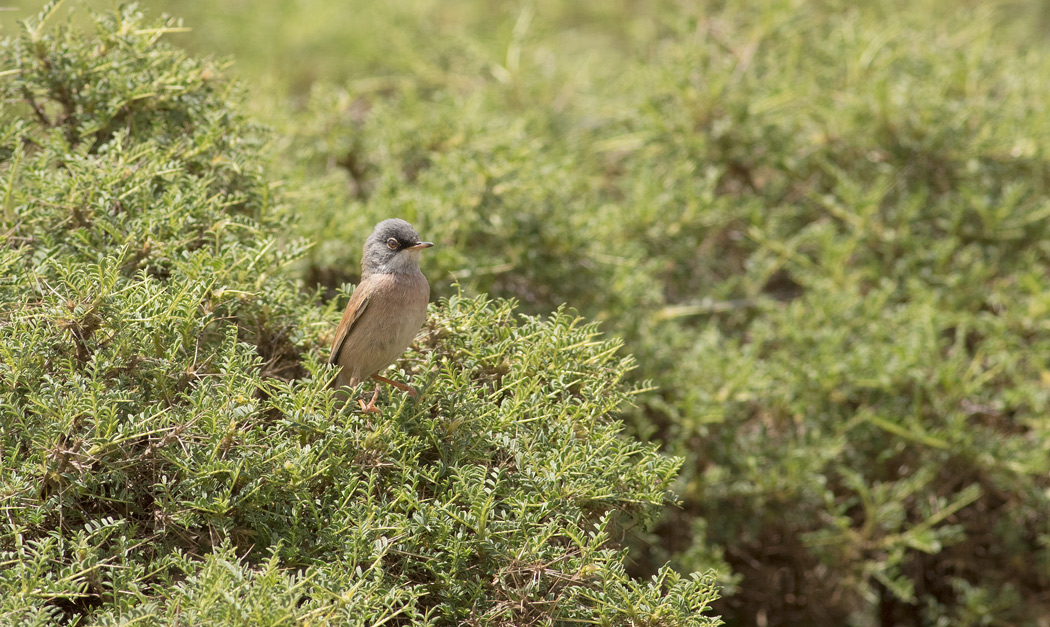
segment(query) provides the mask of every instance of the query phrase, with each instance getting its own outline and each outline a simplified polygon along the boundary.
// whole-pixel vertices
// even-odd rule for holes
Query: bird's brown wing
[[[354,291],[341,319],[332,347],[328,364],[336,365],[344,343],[356,323],[361,317],[369,303],[371,290],[366,289],[363,281]]]

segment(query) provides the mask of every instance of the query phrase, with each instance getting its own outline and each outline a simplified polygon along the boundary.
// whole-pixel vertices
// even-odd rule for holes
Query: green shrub
[[[701,615],[714,598],[712,574],[684,576],[665,568],[649,580],[633,580],[624,571],[624,534],[655,521],[681,462],[625,437],[613,414],[638,391],[624,381],[634,362],[619,355],[620,341],[600,338],[595,326],[562,309],[546,318],[521,317],[510,302],[452,296],[432,309],[424,337],[401,365],[424,393],[418,403],[396,394],[385,397],[381,417],[336,407],[325,350],[346,293],[325,305],[304,293],[287,269],[303,256],[304,244],[289,236],[292,212],[267,168],[269,134],[239,115],[241,92],[214,66],[157,41],[177,24],[145,22],[132,7],[98,17],[93,38],[57,20],[57,5],[49,3],[40,18],[0,44],[0,195],[2,199],[0,324],[0,621],[6,624],[277,624],[712,625],[719,621]]]
[[[650,534],[632,528],[631,573],[649,575],[668,561],[683,572],[719,567],[724,596],[714,607],[732,624],[1036,624],[1047,612],[1047,397],[1047,254],[1046,9],[1037,3],[915,2],[844,3],[499,2],[397,0],[346,11],[321,0],[268,0],[214,9],[212,2],[154,0],[190,20],[193,31],[173,35],[191,47],[230,53],[251,82],[289,91],[254,90],[248,104],[277,129],[273,192],[296,212],[295,230],[317,244],[299,256],[285,233],[270,250],[287,246],[293,269],[341,303],[341,284],[356,280],[359,241],[377,219],[402,214],[438,243],[425,268],[439,296],[483,293],[516,298],[529,313],[548,313],[566,301],[624,339],[639,365],[626,378],[655,386],[621,411],[629,428],[687,460],[675,488],[684,498]],[[296,305],[299,322],[256,318],[250,303],[237,303],[238,335],[251,346],[260,321],[276,349],[253,349],[280,370],[265,375],[301,381],[337,310]]]
[[[674,163],[706,164],[707,181],[674,170],[662,184],[668,199],[652,209],[654,216],[669,216],[671,206],[700,207],[682,225],[697,230],[694,258],[682,251],[676,258],[695,272],[671,273],[665,281],[666,303],[628,344],[645,364],[644,344],[669,347],[679,366],[657,380],[665,392],[652,408],[671,451],[689,456],[683,479],[687,514],[674,512],[661,533],[682,567],[694,568],[719,548],[740,579],[739,590],[720,608],[732,622],[763,611],[772,624],[816,623],[1031,624],[1046,612],[1046,534],[1031,522],[1050,516],[1046,489],[1050,458],[1042,442],[1047,408],[1045,333],[1033,326],[1045,299],[1048,229],[1045,124],[1036,110],[1049,94],[1045,83],[1022,80],[1050,70],[1044,56],[1019,55],[993,17],[981,9],[930,22],[924,12],[817,14],[729,9],[717,27],[722,46],[698,46],[690,38],[669,42],[656,64],[668,72],[648,83],[648,107],[630,124],[649,140],[632,161],[637,182]],[[662,197],[649,185],[627,201],[637,207]],[[747,42],[753,43],[745,72],[735,72]],[[674,531],[692,524],[697,533],[690,542]],[[710,308],[693,289],[726,308]]]
[[[319,245],[307,253],[306,280],[334,290],[356,272],[356,251],[346,245],[378,218],[401,210],[445,247],[432,256],[429,270],[438,293],[450,294],[457,279],[465,290],[518,298],[530,312],[551,311],[566,300],[622,336],[641,365],[633,376],[658,388],[624,413],[632,428],[687,459],[679,485],[684,500],[651,535],[638,538],[637,573],[667,562],[687,571],[719,565],[728,593],[717,607],[733,624],[1036,624],[1047,612],[1048,449],[1046,445],[1047,365],[1047,161],[1045,8],[949,2],[611,3],[535,2],[522,7],[463,1],[432,6],[408,1],[376,4],[352,43],[361,56],[324,55],[333,82],[299,82],[306,70],[279,66],[270,76],[297,89],[293,106],[270,112],[286,135],[291,192],[307,206],[298,227]]]

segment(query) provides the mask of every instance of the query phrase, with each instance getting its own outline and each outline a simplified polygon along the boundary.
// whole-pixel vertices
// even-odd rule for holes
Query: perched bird
[[[343,367],[335,379],[335,387],[354,386],[368,377],[397,387],[415,397],[417,393],[411,386],[393,381],[377,374],[391,364],[408,347],[425,321],[430,286],[419,267],[420,250],[433,246],[431,242],[424,242],[409,223],[400,219],[388,219],[378,223],[364,244],[362,262],[362,278],[352,295],[339,324],[328,363]],[[365,412],[378,412],[374,405],[380,391],[378,382],[370,402],[358,401]]]

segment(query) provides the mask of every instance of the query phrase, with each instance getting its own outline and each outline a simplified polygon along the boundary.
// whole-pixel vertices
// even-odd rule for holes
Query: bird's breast
[[[357,289],[365,289],[370,294],[367,307],[351,330],[339,355],[339,362],[345,370],[358,373],[359,379],[367,378],[390,365],[411,343],[425,321],[427,304],[429,299],[429,285],[422,273],[418,272],[413,274],[372,274]]]

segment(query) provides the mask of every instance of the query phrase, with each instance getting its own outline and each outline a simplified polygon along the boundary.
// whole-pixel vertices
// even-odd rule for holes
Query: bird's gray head
[[[400,219],[386,219],[377,224],[372,233],[365,242],[362,260],[362,278],[372,274],[409,274],[419,271],[419,256],[422,249],[433,246],[432,242],[424,242],[409,223]]]

